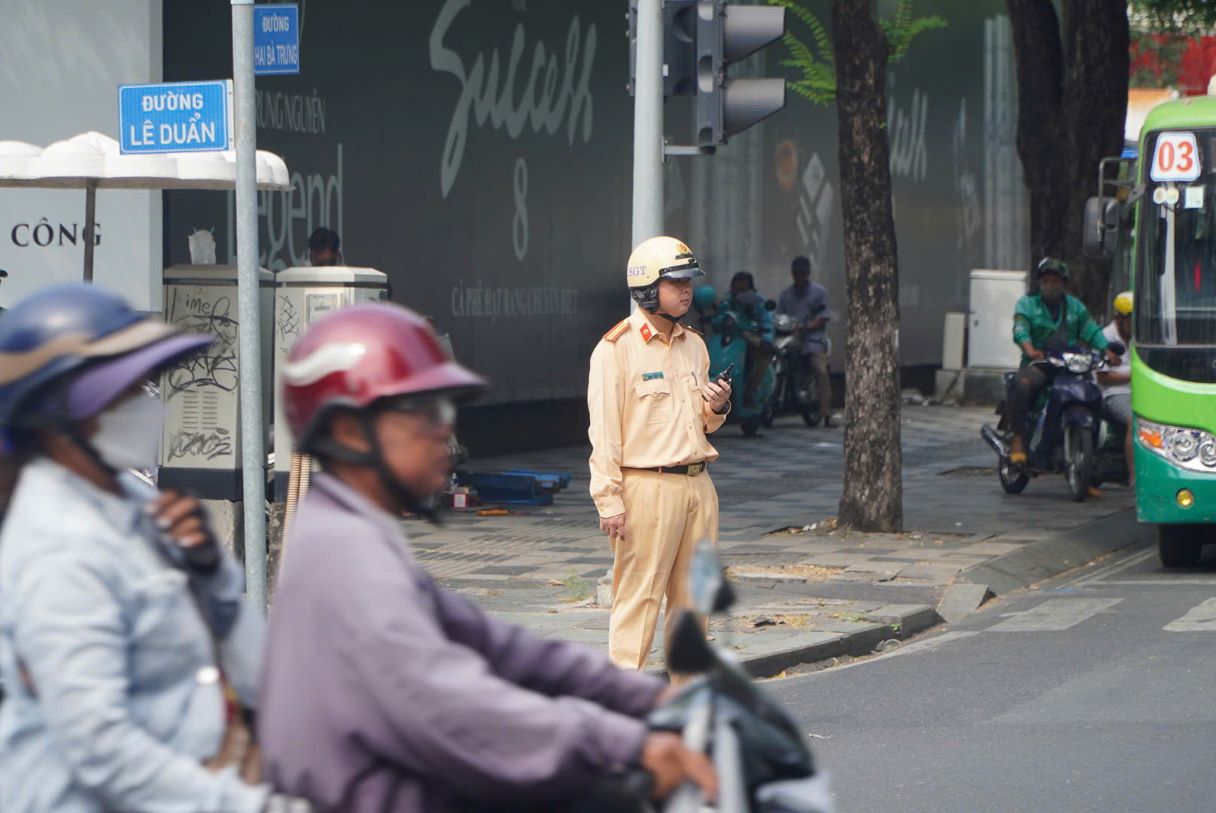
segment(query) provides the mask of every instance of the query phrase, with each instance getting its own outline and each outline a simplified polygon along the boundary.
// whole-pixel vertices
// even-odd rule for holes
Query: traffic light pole
[[[236,188],[235,193],[238,279],[238,302],[239,404],[241,420],[240,446],[242,453],[244,548],[247,597],[264,612],[267,601],[267,543],[265,513],[266,462],[261,391],[261,370],[256,172],[256,113],[254,93],[253,0],[231,0],[233,53],[234,105],[236,161]]]
[[[649,238],[663,233],[663,207],[664,189],[662,169],[664,145],[663,134],[663,109],[664,97],[662,72],[663,58],[662,0],[637,0],[634,147],[633,179],[632,248]]]

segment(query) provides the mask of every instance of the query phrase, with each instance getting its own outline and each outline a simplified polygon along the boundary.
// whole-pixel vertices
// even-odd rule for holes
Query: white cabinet
[[[1014,369],[1019,365],[1021,352],[1012,339],[1013,314],[1018,299],[1026,293],[1027,272],[1017,271],[977,269],[972,271],[970,277],[970,300],[968,322],[968,367],[986,369]]]

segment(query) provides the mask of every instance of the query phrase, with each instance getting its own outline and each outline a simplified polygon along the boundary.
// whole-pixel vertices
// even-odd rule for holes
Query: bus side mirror
[[[1121,205],[1114,197],[1091,197],[1086,201],[1084,213],[1083,253],[1088,259],[1111,260],[1115,255],[1117,244]]]

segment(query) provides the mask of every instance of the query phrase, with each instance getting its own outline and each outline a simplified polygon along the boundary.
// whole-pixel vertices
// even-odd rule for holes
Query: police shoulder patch
[[[603,339],[610,342],[615,342],[629,330],[630,323],[629,319],[624,319],[603,335]]]
[[[682,327],[686,330],[698,336],[703,337],[704,334],[699,330],[681,322]]]

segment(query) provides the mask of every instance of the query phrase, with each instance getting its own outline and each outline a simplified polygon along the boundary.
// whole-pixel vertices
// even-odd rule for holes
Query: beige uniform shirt
[[[603,336],[592,354],[588,387],[589,435],[593,449],[590,460],[591,494],[601,517],[615,516],[625,511],[622,495],[622,468],[657,468],[717,460],[718,454],[705,435],[721,427],[727,416],[715,414],[701,392],[708,379],[709,357],[705,342],[696,332],[676,324],[669,342],[653,327],[639,309]]]

